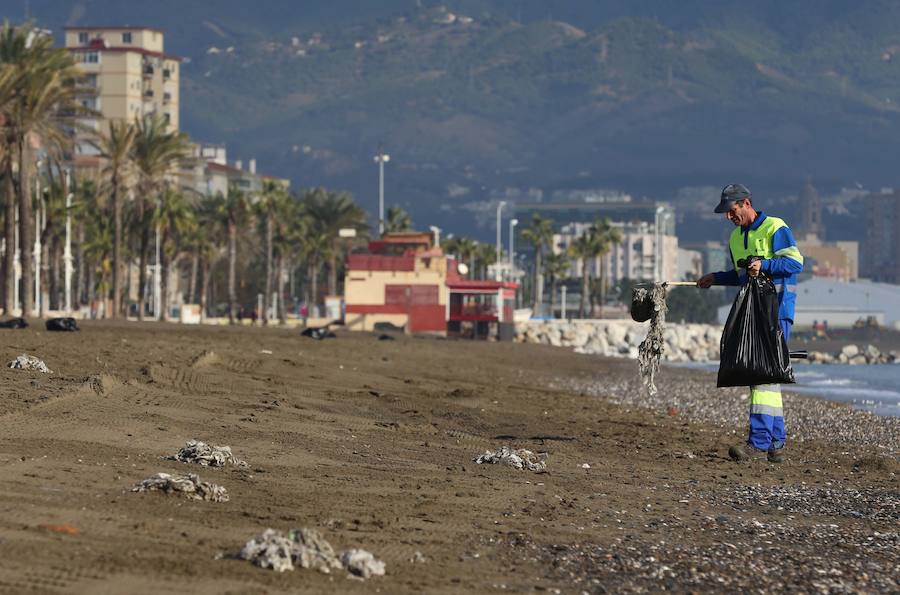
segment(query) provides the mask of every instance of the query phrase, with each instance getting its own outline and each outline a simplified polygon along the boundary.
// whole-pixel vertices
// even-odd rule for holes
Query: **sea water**
[[[869,410],[881,415],[900,416],[900,364],[854,365],[825,364],[817,365],[808,365],[800,364],[794,366],[796,384],[785,387],[785,390],[818,396],[829,400],[850,402],[855,408]]]
[[[859,365],[827,364],[794,364],[795,384],[783,385],[783,391],[806,394],[829,400],[850,403],[854,408],[871,411],[879,415],[900,416],[900,364]],[[676,365],[700,368],[714,372],[718,371],[718,363],[675,364]]]

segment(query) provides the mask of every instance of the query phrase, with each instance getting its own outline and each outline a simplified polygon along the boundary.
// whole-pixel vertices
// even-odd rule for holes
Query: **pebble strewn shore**
[[[570,348],[579,353],[636,359],[639,346],[646,336],[649,325],[628,320],[550,320],[546,321],[529,321],[516,324],[516,340],[525,343],[544,344]],[[665,344],[663,359],[670,362],[703,362],[718,361],[722,327],[716,325],[667,323],[664,334]],[[883,364],[900,363],[900,351],[883,352],[872,345],[861,347],[853,344],[844,346],[837,354],[811,350],[807,362],[814,364]]]
[[[558,387],[582,392],[588,395],[606,398],[619,404],[665,412],[734,429],[736,443],[741,441],[746,427],[749,404],[749,390],[742,388],[716,388],[714,375],[706,371],[664,366],[657,378],[658,394],[651,396],[641,384],[635,362],[634,376],[628,380],[619,377],[571,378],[558,380]],[[785,387],[785,419],[788,435],[788,448],[791,441],[819,440],[843,443],[849,451],[861,447],[877,449],[880,453],[893,457],[900,457],[900,417],[886,417],[863,411],[854,410],[848,405],[790,393],[789,387]]]

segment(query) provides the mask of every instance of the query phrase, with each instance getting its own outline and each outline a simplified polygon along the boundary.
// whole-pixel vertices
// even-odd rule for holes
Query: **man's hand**
[[[749,277],[756,277],[759,275],[761,268],[762,260],[755,260],[748,265],[747,269]]]
[[[711,287],[714,283],[715,277],[713,273],[710,273],[703,276],[697,280],[696,284],[698,288],[707,289]]]

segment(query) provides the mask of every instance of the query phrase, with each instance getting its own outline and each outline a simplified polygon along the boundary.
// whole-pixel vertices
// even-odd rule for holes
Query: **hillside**
[[[771,192],[794,191],[808,173],[824,184],[894,184],[891,157],[900,136],[900,33],[892,26],[900,16],[900,5],[886,1],[855,3],[801,0],[747,3],[700,1],[675,4],[661,1],[588,3],[552,1],[505,2],[386,0],[378,3],[262,0],[253,4],[231,0],[183,3],[165,0],[142,6],[99,0],[77,2],[69,13],[54,11],[59,2],[32,0],[30,9],[37,20],[58,30],[65,24],[141,23],[166,29],[167,49],[185,56],[182,109],[184,128],[197,139],[228,142],[231,159],[256,157],[264,170],[292,178],[297,185],[327,184],[352,190],[368,208],[375,208],[376,170],[371,157],[381,143],[392,156],[387,175],[388,201],[400,201],[420,219],[434,219],[437,210],[449,228],[477,217],[479,201],[508,187],[552,189],[618,186],[638,195],[670,196],[682,185],[716,185],[736,177]],[[21,4],[2,2],[7,15],[21,14]]]

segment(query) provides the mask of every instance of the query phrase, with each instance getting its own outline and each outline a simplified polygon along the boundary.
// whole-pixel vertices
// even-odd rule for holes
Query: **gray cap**
[[[729,211],[732,203],[745,199],[751,198],[751,194],[748,188],[741,184],[734,183],[724,187],[721,193],[720,202],[714,209],[714,213],[724,213]]]

